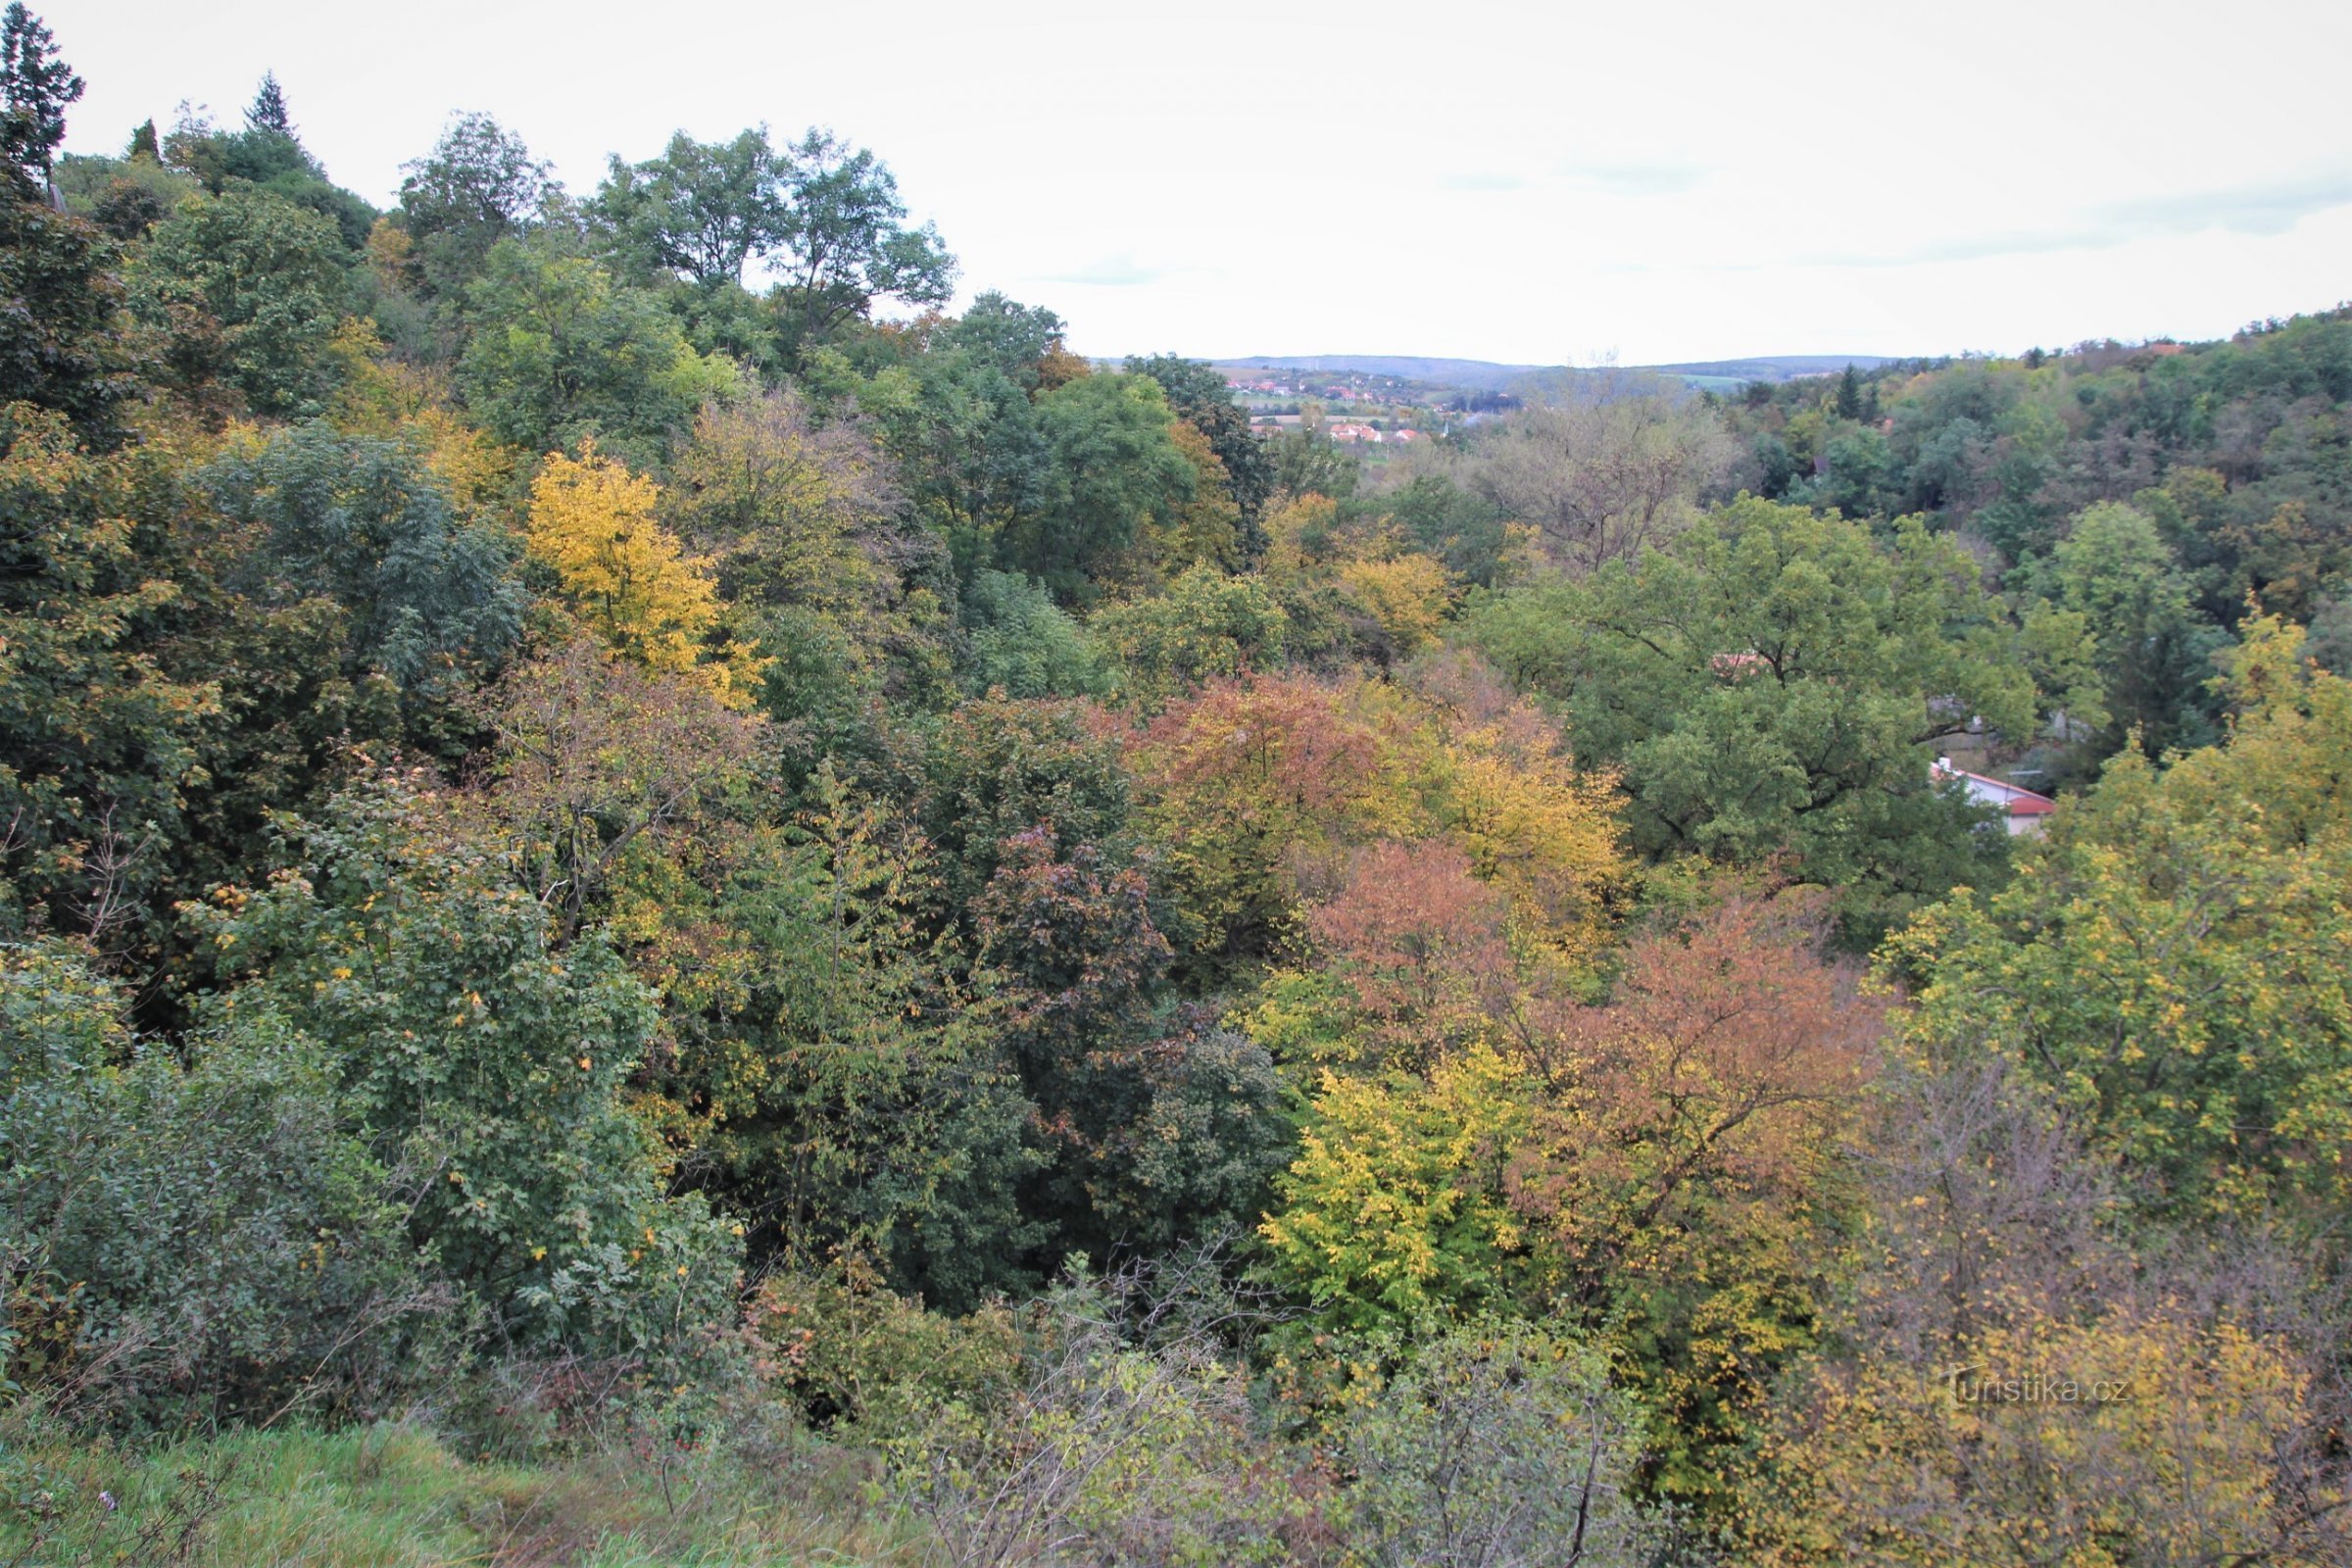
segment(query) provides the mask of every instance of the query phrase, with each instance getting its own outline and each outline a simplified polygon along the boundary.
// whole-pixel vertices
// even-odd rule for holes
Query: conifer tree
[[[249,130],[275,134],[292,138],[295,134],[281,87],[271,72],[265,74],[253,102],[245,112],[245,120]]]
[[[0,96],[5,98],[5,115],[0,117],[0,155],[28,183],[45,189],[49,183],[55,153],[65,134],[64,109],[81,97],[85,83],[56,53],[51,30],[19,0],[14,0],[0,16]]]
[[[154,120],[150,118],[141,123],[134,131],[125,154],[126,160],[133,160],[143,157],[159,162],[161,158],[159,137]]]

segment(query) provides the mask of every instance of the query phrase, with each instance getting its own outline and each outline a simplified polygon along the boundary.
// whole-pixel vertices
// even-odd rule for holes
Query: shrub
[[[19,1368],[83,1411],[146,1422],[270,1416],[298,1403],[368,1409],[422,1368],[430,1331],[454,1303],[405,1236],[405,1186],[348,1129],[330,1066],[316,1043],[276,1020],[238,1020],[192,1042],[185,1066],[170,1049],[133,1039],[118,1020],[126,1002],[70,953],[14,948],[0,957],[0,1249],[11,1271],[9,1311]]]
[[[1348,1540],[1361,1561],[1375,1565],[1478,1565],[1482,1568],[1621,1564],[1646,1561],[1641,1521],[1624,1492],[1633,1457],[1634,1424],[1608,1385],[1605,1363],[1596,1352],[1522,1322],[1489,1319],[1464,1324],[1412,1349],[1396,1372],[1357,1403],[1344,1426],[1347,1457],[1355,1474],[1345,1508]],[[1360,1347],[1374,1364],[1396,1357],[1398,1342],[1376,1336]]]
[[[600,939],[553,948],[549,912],[523,891],[509,854],[489,849],[412,777],[390,777],[338,797],[316,824],[289,823],[285,848],[297,862],[258,896],[227,889],[194,917],[224,960],[264,967],[213,1009],[223,1019],[274,1018],[318,1040],[363,1130],[383,1157],[420,1173],[409,1233],[489,1311],[508,1346],[535,1353],[670,1357],[689,1352],[729,1316],[740,1250],[696,1198],[667,1198],[654,1143],[617,1098],[655,1034],[655,1000]]]

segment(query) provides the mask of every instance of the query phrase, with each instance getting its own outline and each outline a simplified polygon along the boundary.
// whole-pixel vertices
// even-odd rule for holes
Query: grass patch
[[[20,1504],[0,1526],[0,1568],[748,1568],[903,1562],[912,1557],[906,1533],[864,1504],[864,1468],[855,1457],[813,1442],[759,1458],[714,1448],[654,1456],[622,1449],[598,1449],[550,1465],[467,1460],[417,1425],[384,1424],[342,1432],[238,1431],[142,1451],[115,1445],[38,1441],[15,1450]]]

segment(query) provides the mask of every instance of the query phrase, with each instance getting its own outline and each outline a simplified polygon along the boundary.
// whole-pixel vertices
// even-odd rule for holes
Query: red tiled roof
[[[2056,803],[2052,798],[2025,789],[2010,782],[1953,767],[1939,761],[1932,766],[1932,772],[1938,776],[1974,780],[2001,793],[2004,811],[2007,815],[2026,816],[2045,814],[2054,810]]]

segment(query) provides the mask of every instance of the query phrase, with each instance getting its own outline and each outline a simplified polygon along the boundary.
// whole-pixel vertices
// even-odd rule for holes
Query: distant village
[[[1406,446],[1430,439],[1423,426],[1442,418],[1447,428],[1487,416],[1467,409],[1449,412],[1441,407],[1447,395],[1442,390],[1381,375],[1339,375],[1276,369],[1227,372],[1226,385],[1251,414],[1252,427],[1263,436],[1302,427],[1312,418],[1325,436],[1336,443],[1383,446]]]

